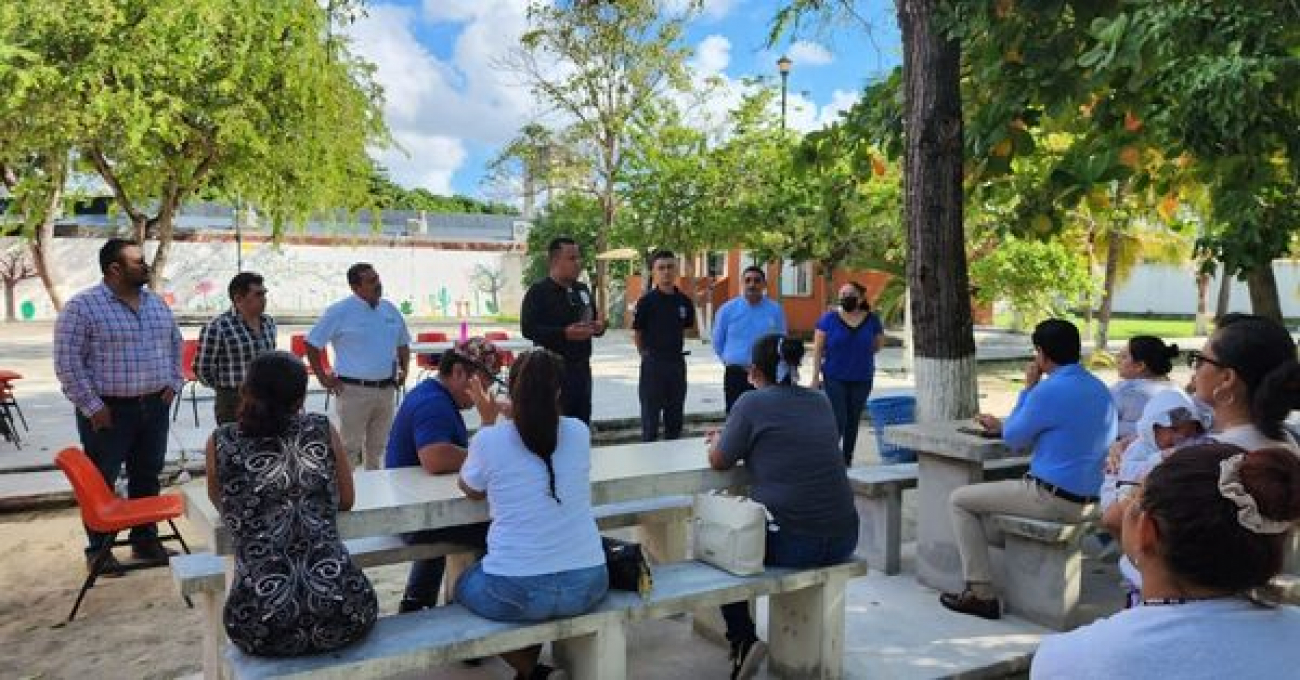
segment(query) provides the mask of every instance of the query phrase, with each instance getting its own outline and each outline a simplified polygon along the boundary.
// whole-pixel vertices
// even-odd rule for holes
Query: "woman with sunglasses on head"
[[[1282,569],[1286,545],[1300,515],[1300,459],[1288,448],[1267,448],[1249,452],[1232,445],[1213,443],[1183,448],[1158,465],[1123,503],[1123,548],[1142,576],[1140,605],[1071,632],[1045,638],[1032,661],[1031,678],[1107,678],[1249,679],[1287,677],[1300,666],[1300,609],[1288,606],[1272,607],[1255,598]]]
[[[1297,361],[1297,345],[1284,327],[1273,321],[1256,315],[1228,314],[1218,321],[1216,329],[1201,351],[1189,353],[1189,364],[1194,370],[1189,390],[1213,410],[1213,439],[1250,450],[1278,445],[1300,453],[1295,437],[1282,425],[1291,410],[1300,408],[1300,365]]]
[[[591,465],[590,431],[580,419],[560,416],[565,365],[559,355],[543,348],[521,354],[510,369],[509,392],[514,419],[496,423],[496,407],[479,376],[471,377],[471,392],[483,418],[483,426],[470,442],[468,455],[460,471],[459,486],[468,498],[488,500],[491,522],[487,538],[488,554],[464,573],[456,586],[456,600],[479,616],[499,621],[539,621],[574,616],[590,610],[604,597],[607,589],[607,574],[601,540],[591,509],[590,469]],[[517,680],[563,677],[556,669],[537,663],[540,645],[505,653],[501,656],[516,672]]]

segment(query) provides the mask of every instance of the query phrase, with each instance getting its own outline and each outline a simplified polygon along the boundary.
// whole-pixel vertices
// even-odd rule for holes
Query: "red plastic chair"
[[[188,339],[183,341],[181,365],[181,371],[184,381],[180,393],[176,395],[173,417],[173,423],[178,416],[185,389],[188,385],[190,391],[190,399],[192,406],[195,427],[199,425],[196,391],[198,379],[194,369],[194,365],[200,345],[197,340]]]
[[[182,496],[171,494],[135,499],[124,499],[115,495],[89,457],[80,448],[68,447],[56,454],[55,462],[69,480],[81,512],[83,523],[92,531],[108,535],[101,549],[92,556],[91,567],[67,620],[72,622],[88,590],[94,585],[113,547],[129,545],[130,540],[117,540],[117,534],[135,527],[167,521],[173,533],[159,536],[159,541],[176,540],[187,554],[191,552],[173,521],[182,514],[184,507]],[[157,566],[152,564],[126,564],[121,567],[128,571]],[[191,601],[186,597],[185,602],[192,607]]]
[[[427,374],[437,370],[440,358],[440,354],[436,353],[417,353],[416,358],[416,363],[420,371],[417,377],[417,382],[423,379]],[[416,341],[420,343],[431,342],[447,342],[449,338],[446,333],[440,332],[433,331],[429,332],[421,332],[417,334]]]
[[[314,372],[309,361],[307,359],[307,344],[305,334],[292,334],[290,340],[290,352],[301,359],[302,359],[309,377],[314,375]],[[328,346],[320,352],[319,359],[323,370],[327,373],[333,372],[330,360]],[[326,391],[325,402],[325,409],[328,409],[331,395],[330,392]]]
[[[13,382],[24,378],[19,372],[6,369],[0,369],[0,419],[7,420],[15,444],[19,443],[17,432],[13,425],[13,413],[16,413],[23,426],[23,430],[30,431],[24,415],[15,397]]]
[[[484,335],[484,339],[488,341],[502,341],[509,340],[509,334],[504,331],[487,331]],[[508,369],[512,364],[516,356],[510,350],[500,350],[501,360],[501,369]]]

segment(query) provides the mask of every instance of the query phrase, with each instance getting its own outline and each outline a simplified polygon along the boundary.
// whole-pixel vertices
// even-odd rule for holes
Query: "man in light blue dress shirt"
[[[328,307],[306,338],[308,360],[321,385],[335,395],[337,425],[345,448],[354,465],[363,462],[366,469],[381,469],[395,410],[396,391],[404,382],[408,371],[410,335],[402,315],[394,305],[382,298],[382,285],[379,275],[369,263],[357,263],[348,268],[347,279],[354,294]],[[328,343],[334,350],[333,374],[326,370],[320,356]]]
[[[950,610],[992,619],[1000,617],[1000,604],[994,593],[989,562],[988,538],[981,518],[990,514],[1006,514],[1063,523],[1077,523],[1094,514],[1102,481],[1104,459],[1117,430],[1117,412],[1107,386],[1078,364],[1081,352],[1080,334],[1071,322],[1053,318],[1040,323],[1033,332],[1034,360],[1026,367],[1025,386],[1006,422],[989,415],[979,415],[979,422],[986,431],[1000,435],[1011,450],[1032,449],[1030,469],[1023,479],[974,484],[956,489],[949,499],[966,586],[962,593],[943,593],[941,603]],[[1006,589],[1019,586],[1013,582],[1005,585]]]
[[[761,267],[749,266],[742,272],[743,295],[728,301],[719,308],[713,324],[712,341],[715,352],[725,366],[724,385],[726,412],[729,413],[735,401],[744,392],[754,388],[749,384],[747,370],[751,362],[751,353],[754,343],[766,334],[786,334],[786,320],[781,306],[765,296],[766,276]]]

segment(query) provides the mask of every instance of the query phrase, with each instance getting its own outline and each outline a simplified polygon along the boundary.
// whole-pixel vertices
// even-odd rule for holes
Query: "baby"
[[[1157,393],[1148,401],[1136,426],[1136,437],[1126,445],[1119,441],[1114,448],[1125,447],[1118,456],[1112,455],[1108,463],[1101,491],[1101,507],[1103,514],[1109,515],[1117,501],[1124,497],[1127,490],[1135,488],[1153,467],[1170,453],[1180,448],[1210,441],[1205,435],[1211,424],[1211,414],[1197,405],[1186,392],[1176,389],[1169,389]],[[1119,566],[1124,577],[1123,584],[1128,594],[1129,606],[1133,606],[1134,598],[1140,598],[1140,577],[1128,558],[1123,557]]]

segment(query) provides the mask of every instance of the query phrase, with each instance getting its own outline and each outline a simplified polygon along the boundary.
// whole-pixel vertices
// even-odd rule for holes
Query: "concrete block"
[[[1077,614],[1081,591],[1083,560],[1079,542],[1085,531],[1087,524],[1066,524],[1006,515],[992,515],[992,524],[1003,534],[1005,547],[1003,558],[1004,580],[1002,585],[1007,610],[1027,619],[1056,630],[1066,630],[1078,624]]]

